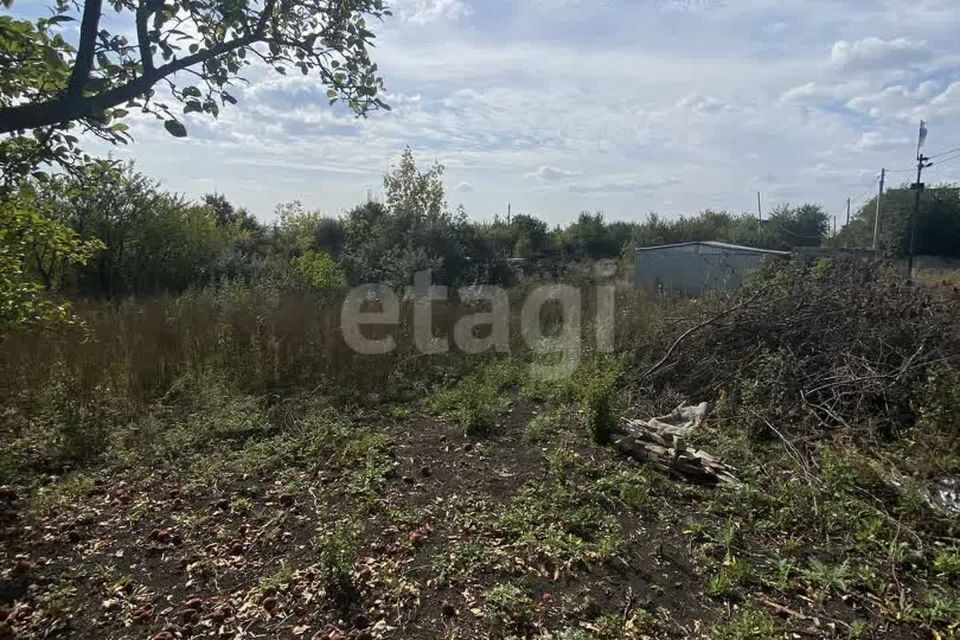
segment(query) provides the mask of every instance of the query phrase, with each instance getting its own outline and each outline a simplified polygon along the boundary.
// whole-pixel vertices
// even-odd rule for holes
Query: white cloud
[[[720,0],[663,0],[659,10],[667,12],[698,13],[716,7],[720,2]]]
[[[581,175],[576,171],[568,170],[546,165],[545,165],[532,172],[525,174],[525,177],[532,178],[537,178],[546,181],[555,181],[562,180]]]
[[[846,106],[852,110],[857,111],[878,119],[890,119],[911,120],[925,117],[927,111],[926,106],[937,93],[938,84],[933,81],[925,81],[913,89],[903,85],[893,85],[874,93],[870,93],[854,97],[847,102]]]
[[[902,67],[930,59],[932,53],[925,42],[901,38],[886,40],[876,37],[870,37],[850,42],[842,40],[835,43],[831,52],[831,61],[836,67],[846,70],[870,70]]]
[[[419,25],[425,25],[437,22],[456,22],[472,14],[472,8],[461,0],[397,0],[392,4],[396,13],[402,20]]]
[[[400,92],[401,93],[395,93],[387,91],[383,96],[384,101],[393,107],[400,105],[406,105],[417,104],[422,101],[422,97],[420,94],[410,95]]]
[[[904,136],[894,136],[876,131],[865,132],[853,147],[858,150],[867,151],[886,151],[898,149],[908,148],[911,143],[910,139]]]
[[[788,31],[790,27],[788,23],[781,21],[770,23],[763,26],[764,33],[771,35],[780,35]]]
[[[788,104],[820,104],[827,100],[833,100],[839,97],[843,92],[841,85],[826,85],[814,82],[808,82],[785,91],[780,98],[781,103]]]
[[[839,167],[825,163],[820,163],[811,168],[804,169],[800,172],[808,176],[811,176],[818,180],[833,182],[839,184],[853,186],[858,186],[869,185],[876,176],[876,172],[871,169],[843,166]]]
[[[940,94],[933,98],[930,102],[930,116],[951,116],[960,115],[960,81],[951,84]]]
[[[689,110],[701,114],[713,114],[731,110],[733,108],[728,104],[718,99],[693,92],[681,99],[676,104],[677,108]]]
[[[607,180],[584,184],[577,184],[569,186],[571,192],[588,194],[593,193],[603,194],[622,193],[651,192],[663,188],[676,185],[681,183],[680,179],[674,177],[660,180],[650,180],[626,178]]]

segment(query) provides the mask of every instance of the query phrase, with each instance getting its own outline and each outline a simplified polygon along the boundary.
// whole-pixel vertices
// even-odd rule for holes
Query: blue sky
[[[363,121],[328,107],[324,90],[311,78],[252,72],[250,86],[234,93],[241,101],[216,119],[187,115],[188,140],[172,139],[153,120],[134,121],[135,144],[113,150],[114,156],[135,159],[139,169],[189,197],[217,190],[263,219],[271,219],[275,204],[299,198],[308,207],[336,215],[381,190],[381,177],[407,145],[424,164],[436,160],[445,164],[448,199],[452,207],[462,203],[471,217],[485,220],[512,207],[558,224],[571,220],[582,210],[602,210],[612,219],[641,220],[651,210],[672,217],[709,208],[754,212],[759,189],[768,208],[783,202],[813,201],[840,215],[849,196],[856,204],[872,196],[879,168],[910,169],[919,118],[929,119],[928,153],[960,147],[960,3],[955,0],[524,0],[393,0],[394,16],[379,26],[375,57],[386,81],[391,112],[376,112]],[[929,170],[929,181],[960,180],[960,159]],[[33,16],[45,6],[38,0],[16,0],[12,13]],[[894,185],[911,179],[904,171],[890,175]]]

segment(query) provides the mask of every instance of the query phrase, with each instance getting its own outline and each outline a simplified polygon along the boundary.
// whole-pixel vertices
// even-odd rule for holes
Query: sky
[[[133,121],[134,144],[110,149],[94,142],[96,152],[135,160],[138,170],[161,181],[164,187],[194,198],[215,191],[267,221],[278,203],[299,199],[305,207],[336,216],[382,191],[382,177],[409,145],[420,164],[443,163],[449,205],[461,205],[474,220],[522,211],[557,225],[571,221],[582,211],[603,211],[608,219],[639,221],[652,211],[671,218],[708,209],[755,212],[760,190],[765,212],[782,203],[817,202],[843,221],[847,197],[855,209],[875,193],[880,167],[889,169],[888,185],[911,182],[920,118],[929,120],[928,156],[960,147],[960,1],[942,0],[392,0],[393,16],[372,27],[379,37],[372,57],[381,69],[392,111],[378,111],[363,120],[328,106],[324,88],[313,77],[252,73],[250,85],[232,92],[240,101],[216,118],[194,114],[184,117],[190,137],[175,140],[153,119]],[[960,159],[947,155],[925,173],[927,182],[960,181]],[[27,17],[44,12],[42,0],[16,0],[11,13]]]

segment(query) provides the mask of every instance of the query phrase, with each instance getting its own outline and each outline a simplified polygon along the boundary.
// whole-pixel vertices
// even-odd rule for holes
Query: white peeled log
[[[686,441],[698,428],[708,413],[707,402],[694,405],[682,404],[666,416],[655,417],[648,420],[624,419],[621,426],[611,434],[611,442],[617,449],[666,473],[679,476],[700,484],[733,484],[737,482],[732,469],[704,451],[687,447]]]

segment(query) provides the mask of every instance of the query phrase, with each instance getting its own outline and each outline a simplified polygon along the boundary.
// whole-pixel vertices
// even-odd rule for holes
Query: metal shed
[[[635,287],[669,296],[697,297],[711,291],[730,289],[741,286],[747,273],[759,267],[764,260],[789,258],[790,252],[769,250],[714,241],[697,241],[637,248],[635,264]]]

